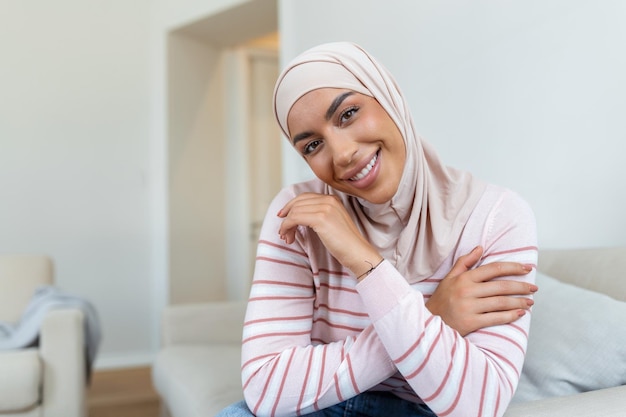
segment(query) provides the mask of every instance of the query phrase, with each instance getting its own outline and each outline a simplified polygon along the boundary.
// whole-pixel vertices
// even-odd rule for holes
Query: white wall
[[[151,258],[153,237],[152,196],[153,183],[150,141],[151,126],[151,1],[59,0],[54,2],[13,0],[0,2],[0,253],[43,253],[52,256],[56,264],[56,281],[65,290],[91,300],[99,311],[104,337],[98,365],[145,362],[154,346],[153,275]]]
[[[624,119],[626,112],[626,25],[626,3],[620,1],[536,0],[522,2],[476,1],[405,1],[319,0],[315,2],[282,0],[279,4],[283,62],[305,49],[319,43],[338,40],[352,40],[364,46],[390,69],[402,87],[412,108],[418,132],[435,145],[444,161],[450,165],[470,170],[483,179],[512,188],[522,194],[533,206],[538,220],[541,247],[570,247],[626,244],[626,166],[623,162],[626,146]],[[312,175],[291,149],[285,149],[285,182],[298,181]]]

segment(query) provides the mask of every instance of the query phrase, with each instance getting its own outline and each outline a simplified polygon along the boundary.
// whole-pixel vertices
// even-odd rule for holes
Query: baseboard
[[[155,354],[152,352],[131,352],[133,353],[119,354],[106,354],[98,355],[93,366],[95,370],[100,370],[137,367],[147,366],[151,366],[154,360]]]

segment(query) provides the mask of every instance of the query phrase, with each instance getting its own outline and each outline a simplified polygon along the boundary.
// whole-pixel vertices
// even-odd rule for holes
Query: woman
[[[502,416],[514,392],[523,363],[530,318],[525,312],[530,307],[537,253],[534,217],[526,203],[510,191],[480,182],[468,174],[444,166],[429,145],[416,135],[407,106],[391,75],[363,49],[349,42],[320,45],[295,58],[283,71],[276,84],[274,99],[276,118],[284,134],[312,169],[318,179],[284,188],[274,200],[263,224],[243,335],[242,378],[246,402],[228,408],[220,415],[289,416],[293,415],[416,416]]]

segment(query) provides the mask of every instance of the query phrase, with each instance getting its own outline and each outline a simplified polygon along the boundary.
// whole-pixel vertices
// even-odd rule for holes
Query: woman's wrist
[[[363,239],[361,246],[357,243],[349,246],[352,250],[345,252],[343,258],[339,259],[341,263],[353,273],[357,280],[361,280],[371,273],[384,259],[378,251],[370,244]]]
[[[380,258],[380,260],[375,263],[372,263],[368,261],[364,262],[370,266],[370,267],[362,273],[358,275],[357,276],[357,281],[360,281],[366,277],[378,267],[384,260],[384,258]]]

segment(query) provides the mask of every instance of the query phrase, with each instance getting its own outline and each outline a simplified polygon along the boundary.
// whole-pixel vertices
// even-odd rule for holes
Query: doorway
[[[241,43],[241,22],[235,21],[248,13],[223,12],[217,19],[223,27],[225,16],[235,19],[229,26],[236,29],[237,43],[228,42],[221,33],[218,40],[204,33],[202,27],[215,28],[211,17],[168,34],[167,114],[168,118],[168,244],[169,265],[168,300],[169,304],[245,299],[249,291],[260,223],[271,200],[281,186],[281,153],[280,137],[271,108],[271,95],[278,70],[278,40],[275,15],[272,30],[254,34]]]

